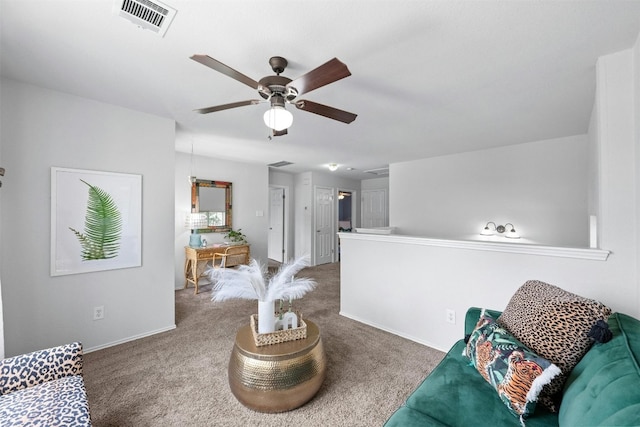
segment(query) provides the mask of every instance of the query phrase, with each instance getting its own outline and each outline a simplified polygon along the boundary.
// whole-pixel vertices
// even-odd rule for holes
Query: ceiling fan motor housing
[[[296,89],[292,87],[285,86],[293,80],[283,76],[266,76],[259,80],[260,87],[259,93],[264,99],[268,99],[272,96],[277,94],[285,98],[287,101],[291,101],[297,97],[298,93]],[[264,90],[265,88],[269,90]]]
[[[283,107],[284,109],[285,104],[285,100],[283,96],[279,94],[273,94],[270,100],[271,104],[271,107]]]

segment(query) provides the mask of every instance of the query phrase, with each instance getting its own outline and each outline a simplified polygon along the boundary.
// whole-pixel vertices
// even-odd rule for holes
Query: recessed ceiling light
[[[334,171],[338,169],[338,164],[334,163],[330,163],[328,166],[328,167],[330,171]]]

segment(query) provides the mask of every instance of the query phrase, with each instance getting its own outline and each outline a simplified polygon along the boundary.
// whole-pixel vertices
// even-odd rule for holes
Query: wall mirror
[[[202,213],[206,217],[207,228],[197,228],[198,233],[215,232],[226,232],[232,229],[232,182],[195,179],[192,180],[191,197],[191,212]]]

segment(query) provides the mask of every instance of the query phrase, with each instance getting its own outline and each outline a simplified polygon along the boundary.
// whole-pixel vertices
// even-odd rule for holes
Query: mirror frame
[[[191,196],[191,212],[196,213],[200,212],[199,207],[199,191],[201,187],[209,188],[209,187],[225,189],[225,225],[221,226],[208,226],[208,227],[195,230],[198,233],[225,232],[232,230],[232,182],[197,179],[192,179]]]

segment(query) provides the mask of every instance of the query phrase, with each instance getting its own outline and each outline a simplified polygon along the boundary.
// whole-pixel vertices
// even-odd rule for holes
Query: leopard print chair
[[[77,342],[65,345],[5,359],[0,362],[0,427],[24,426],[91,426],[91,422],[87,397],[82,376],[83,360],[82,343]]]

